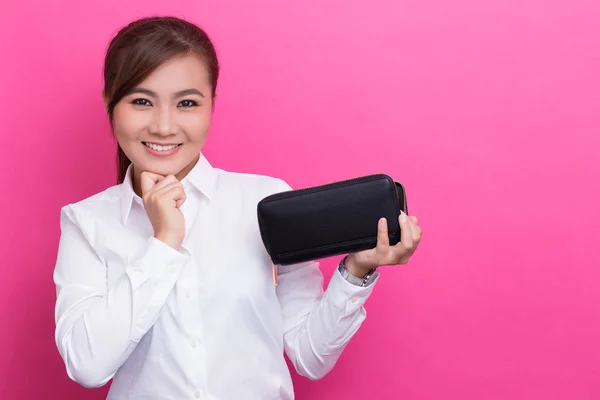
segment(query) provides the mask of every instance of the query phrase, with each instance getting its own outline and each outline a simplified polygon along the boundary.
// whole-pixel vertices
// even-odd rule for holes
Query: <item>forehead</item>
[[[204,63],[198,56],[190,55],[174,58],[166,61],[150,74],[139,86],[147,87],[158,92],[163,91],[174,91],[191,88],[205,88],[210,86],[208,71]]]

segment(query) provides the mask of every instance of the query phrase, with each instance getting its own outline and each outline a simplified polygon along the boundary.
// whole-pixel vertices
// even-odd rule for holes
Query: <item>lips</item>
[[[145,146],[155,151],[161,152],[164,151],[169,151],[174,149],[181,145],[182,144],[160,144],[148,142],[142,142]]]

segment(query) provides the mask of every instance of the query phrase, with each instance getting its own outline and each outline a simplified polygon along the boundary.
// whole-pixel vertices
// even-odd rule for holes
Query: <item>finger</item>
[[[176,180],[174,181],[169,182],[171,183],[162,184],[162,180],[161,183],[160,181],[161,185],[159,188],[158,183],[155,187],[154,191],[158,194],[159,193],[164,193],[174,187],[182,187],[183,189],[183,184]],[[167,179],[166,177],[165,180]]]
[[[408,250],[412,249],[413,245],[413,241],[411,225],[408,219],[406,214],[402,212],[399,218],[399,221],[401,229],[401,242],[406,249]]]
[[[418,245],[418,244],[421,239],[422,234],[422,230],[414,221],[410,221],[411,225],[411,227],[412,235],[415,246]]]
[[[178,181],[176,181],[161,187],[158,191],[157,189],[156,194],[162,197],[163,196],[167,196],[167,197],[171,196],[174,192],[172,190],[176,188],[178,188],[185,194],[184,188],[182,183]],[[174,198],[175,200],[178,198]]]
[[[158,182],[153,189],[157,191],[161,190],[167,186],[174,183],[180,183],[180,181],[172,175],[168,175]]]
[[[411,220],[414,224],[418,224],[418,218],[416,216],[412,215],[413,216],[409,216],[409,220]]]
[[[173,183],[164,188],[160,193],[167,198],[176,202],[179,201],[185,201],[186,197],[185,191],[182,185],[178,183]]]
[[[164,178],[163,176],[145,171],[141,173],[140,182],[141,189],[142,191],[142,195],[143,195],[153,188],[156,184]]]
[[[376,252],[382,255],[386,254],[389,248],[389,244],[388,227],[386,218],[381,218],[378,222],[378,232],[377,239]]]

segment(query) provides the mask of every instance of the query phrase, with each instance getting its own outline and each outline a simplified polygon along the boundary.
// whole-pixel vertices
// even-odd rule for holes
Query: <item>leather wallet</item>
[[[395,245],[400,241],[401,233],[398,219],[401,210],[408,214],[405,188],[386,174],[374,174],[328,184],[273,194],[262,199],[257,205],[258,223],[263,243],[274,265],[289,265],[372,248],[376,247],[378,220],[383,217],[387,219],[390,244]]]

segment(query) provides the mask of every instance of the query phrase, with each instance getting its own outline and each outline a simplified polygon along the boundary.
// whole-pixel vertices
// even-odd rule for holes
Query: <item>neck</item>
[[[141,173],[145,171],[142,170],[135,165],[133,166],[132,183],[133,189],[136,194],[141,197],[142,196],[141,185]],[[181,170],[174,176],[180,181],[185,178],[197,163],[201,155],[198,155],[194,160]]]

